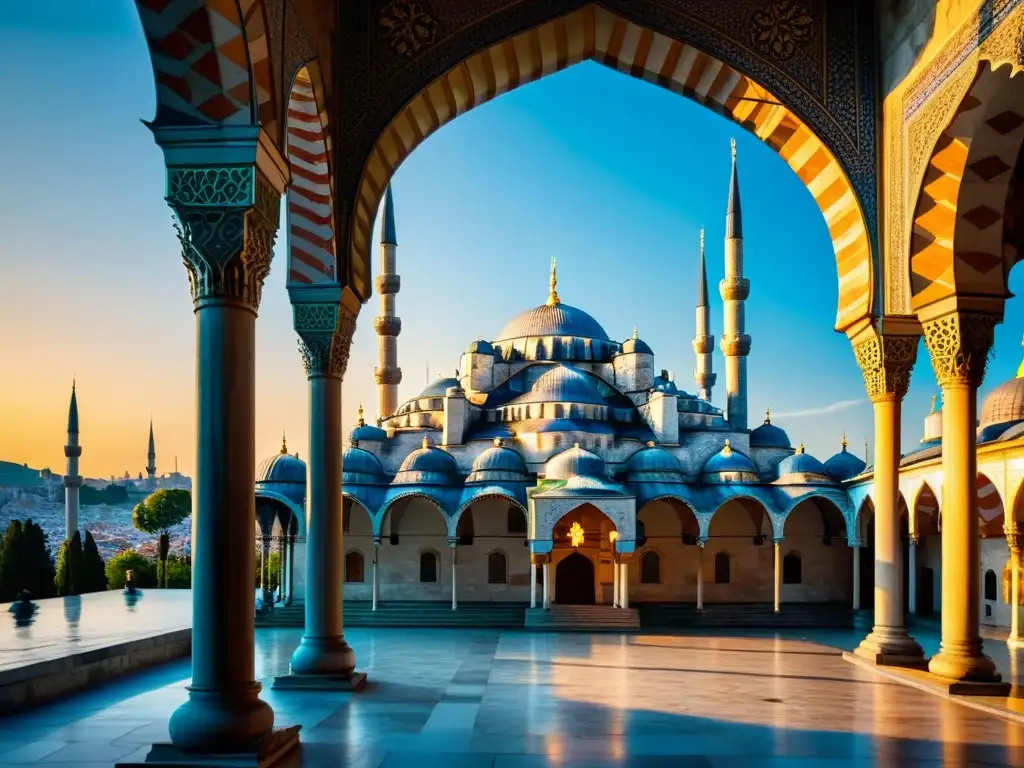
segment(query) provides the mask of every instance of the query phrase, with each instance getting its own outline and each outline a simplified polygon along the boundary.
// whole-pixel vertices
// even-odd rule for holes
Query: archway
[[[351,218],[348,257],[357,292],[368,296],[370,283],[370,237],[375,215],[387,185],[400,164],[429,135],[464,112],[503,93],[589,59],[685,96],[733,121],[758,136],[785,160],[811,193],[823,215],[831,235],[837,265],[839,292],[836,328],[844,331],[870,315],[873,307],[873,278],[882,271],[874,264],[868,228],[858,195],[834,153],[793,110],[739,69],[687,43],[628,20],[598,5],[589,5],[478,51],[434,80],[394,114],[377,136],[360,173]]]
[[[919,615],[930,616],[936,612],[941,601],[940,591],[942,566],[941,535],[939,528],[940,509],[937,498],[930,485],[926,481],[918,491],[914,504],[913,525],[917,540],[916,545],[916,610]]]
[[[460,601],[501,601],[528,602],[531,564],[527,536],[527,514],[518,501],[504,494],[477,496],[457,511],[453,519],[458,540],[458,575],[457,596]],[[502,557],[504,578],[498,581],[495,562],[497,554]]]
[[[558,562],[556,569],[555,587],[556,603],[563,604],[590,605],[595,604],[595,568],[592,560],[579,552],[572,552]]]
[[[999,491],[988,476],[979,471],[977,478],[977,501],[979,520],[979,560],[981,573],[986,575],[979,585],[980,613],[980,622],[987,625],[1010,626],[1010,595],[1004,595],[1003,583],[1011,584],[1010,579],[1004,579],[1004,574],[1008,576],[1011,569],[1008,567],[1010,554],[1006,539],[1005,528],[1007,521],[1006,509]],[[993,584],[987,584],[985,580],[991,580]],[[1010,526],[1013,519],[1011,509]]]
[[[773,534],[772,522],[763,503],[753,497],[735,497],[722,504],[713,514],[708,526],[708,540],[704,548],[704,562],[718,564],[722,559],[717,556],[722,553],[728,560],[728,581],[708,578],[705,572],[705,602],[722,602],[771,603],[774,597],[773,576],[774,569]]]
[[[848,604],[852,601],[853,551],[847,546],[845,518],[834,502],[822,495],[801,500],[787,515],[783,527],[782,555],[784,559],[791,554],[800,559],[782,562],[792,569],[784,574],[782,589],[783,602],[834,602]]]
[[[449,521],[437,500],[424,494],[413,492],[391,500],[380,513],[381,546],[377,553],[379,600],[394,600],[434,601],[451,599],[451,569],[448,565],[452,550],[449,544]],[[428,551],[432,552],[438,560],[436,577],[432,581],[423,579],[421,571],[421,554]]]
[[[377,575],[373,573],[374,559],[378,551],[374,544],[373,520],[369,512],[361,501],[343,493],[342,503],[343,513],[343,531],[346,556],[345,567],[345,583],[343,595],[346,601],[367,601],[372,599],[372,579]],[[350,569],[350,561],[357,555],[361,564],[359,571],[361,579],[350,578],[354,569]]]
[[[558,604],[567,602],[559,590],[558,569],[562,561],[574,555],[578,555],[589,561],[592,586],[589,599],[591,603],[596,602],[608,606],[614,602],[613,589],[616,567],[615,541],[619,532],[614,522],[595,504],[583,503],[566,512],[552,527],[552,561],[555,577],[553,598]],[[577,564],[568,566],[575,579],[579,578],[584,566]],[[571,593],[573,602],[580,600],[580,593]]]
[[[699,546],[700,526],[694,510],[685,502],[670,495],[649,500],[638,511],[637,571],[638,578],[631,588],[631,603],[675,602],[692,604],[697,598],[696,578],[702,560]],[[657,579],[644,578],[643,562],[647,552],[656,555],[659,565]]]

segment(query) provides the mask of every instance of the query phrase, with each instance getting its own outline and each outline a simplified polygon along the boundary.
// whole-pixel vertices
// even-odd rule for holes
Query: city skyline
[[[424,387],[424,373],[451,375],[465,346],[479,335],[490,338],[514,315],[545,300],[549,259],[557,256],[562,300],[592,314],[616,340],[627,339],[635,326],[686,391],[693,391],[693,328],[699,229],[707,231],[709,282],[721,279],[730,138],[736,136],[744,195],[747,275],[752,280],[747,322],[753,343],[749,364],[751,428],[760,423],[767,406],[792,439],[823,460],[837,450],[844,429],[855,452],[871,437],[871,411],[848,340],[833,331],[837,289],[834,256],[823,218],[802,183],[767,146],[710,111],[656,87],[587,62],[509,93],[464,115],[431,137],[401,166],[394,179],[403,334],[399,337],[400,403]],[[153,117],[155,98],[144,38],[132,3],[122,2],[87,11],[66,3],[58,26],[45,8],[3,8],[0,41],[13,54],[0,63],[0,82],[12,89],[25,75],[14,62],[31,54],[46,86],[24,90],[24,110],[60,114],[60,120],[0,125],[0,139],[26,150],[10,157],[10,177],[21,179],[21,193],[0,212],[6,282],[0,289],[0,321],[15,329],[0,397],[0,459],[53,469],[62,466],[66,408],[72,376],[77,376],[82,418],[82,473],[99,477],[144,471],[148,418],[155,419],[159,470],[167,471],[176,454],[183,474],[194,475],[194,328],[187,283],[169,210],[163,202],[164,159],[141,121]],[[284,287],[287,238],[283,217],[257,326],[256,459],[277,452],[284,431],[291,451],[306,455],[307,391]],[[344,389],[344,432],[355,423],[360,402],[374,416],[375,296],[360,314]],[[1010,300],[979,398],[1016,371],[1024,307]],[[920,441],[920,426],[938,386],[922,344],[903,412],[903,449]],[[102,112],[91,109],[99,89],[116,86],[117,95]],[[721,335],[722,305],[712,287],[711,329]],[[715,404],[723,405],[721,381],[712,394]],[[721,352],[715,348],[715,371],[723,371]]]

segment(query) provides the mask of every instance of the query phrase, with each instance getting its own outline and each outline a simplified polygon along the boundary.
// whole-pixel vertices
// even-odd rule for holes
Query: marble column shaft
[[[916,535],[911,535],[908,548],[908,599],[907,612],[912,615],[917,614],[917,547],[919,539]]]
[[[773,604],[775,613],[780,612],[781,596],[782,567],[781,556],[781,539],[773,539],[774,566],[773,579]]]
[[[859,543],[855,543],[851,548],[853,554],[852,605],[853,611],[861,610],[861,553]]]

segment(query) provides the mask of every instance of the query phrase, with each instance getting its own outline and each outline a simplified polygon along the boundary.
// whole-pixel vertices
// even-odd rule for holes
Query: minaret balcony
[[[374,373],[377,385],[397,385],[401,383],[402,379],[402,370],[399,368],[375,368]]]
[[[727,277],[722,279],[719,286],[721,298],[725,301],[742,301],[747,299],[749,295],[750,287],[749,279],[741,277]]]
[[[400,291],[401,285],[401,279],[399,275],[395,274],[379,274],[375,280],[377,292],[382,295],[396,294]]]
[[[709,390],[713,388],[717,380],[717,374],[709,372],[703,372],[695,370],[693,375],[695,382],[701,390]]]
[[[746,334],[733,334],[731,335],[723,335],[721,342],[721,348],[723,355],[727,357],[733,356],[748,356],[751,346],[751,337]]]
[[[390,316],[379,316],[374,319],[374,326],[375,330],[378,335],[396,337],[401,333],[402,327],[402,323],[400,317]]]
[[[72,457],[80,457],[82,454],[82,447],[77,445],[65,445],[64,450],[65,456],[69,458]]]
[[[709,335],[702,336],[697,336],[693,339],[692,343],[695,354],[701,355],[713,353],[714,347],[714,337]]]

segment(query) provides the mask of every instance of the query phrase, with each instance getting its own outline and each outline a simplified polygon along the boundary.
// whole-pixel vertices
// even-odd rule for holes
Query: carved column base
[[[928,669],[928,663],[920,646],[903,627],[876,627],[854,651],[856,655],[880,666],[895,666],[919,669]]]
[[[940,652],[933,657],[928,665],[928,671],[939,677],[957,681],[988,683],[1001,681],[1001,675],[997,672],[995,663],[982,652],[982,640],[978,640],[952,646],[944,640],[940,648]]]

